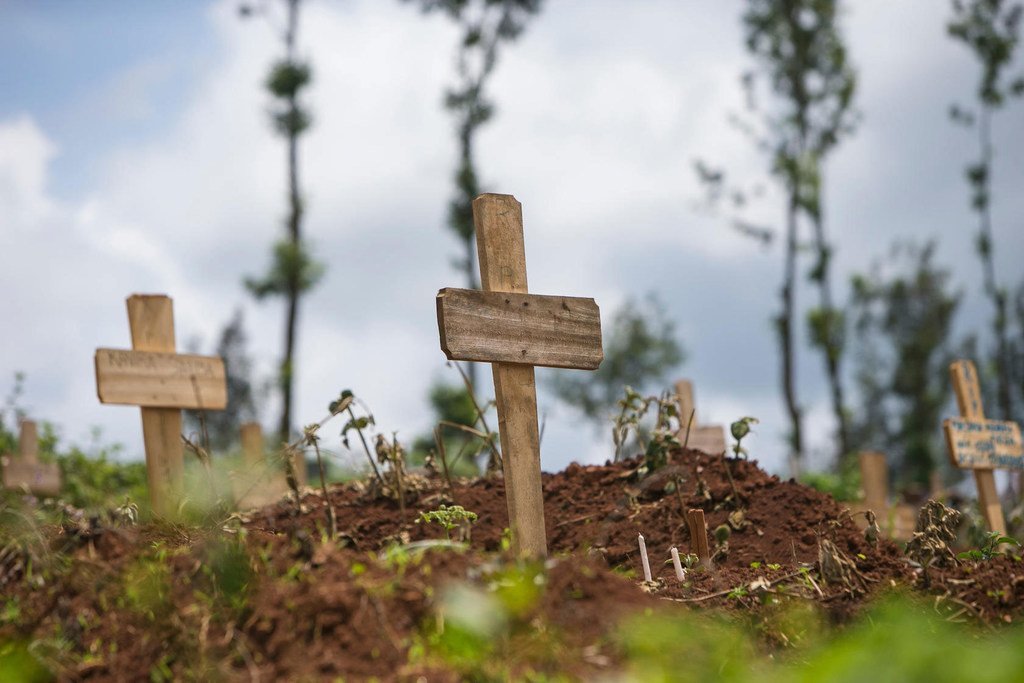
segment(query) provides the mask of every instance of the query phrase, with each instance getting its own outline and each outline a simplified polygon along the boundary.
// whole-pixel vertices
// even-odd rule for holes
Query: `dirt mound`
[[[945,615],[991,623],[1012,621],[1024,613],[1024,583],[1019,562],[1009,558],[932,569],[927,587],[893,542],[869,543],[842,506],[826,495],[764,473],[754,462],[724,459],[689,450],[675,453],[666,468],[640,477],[638,460],[590,467],[573,464],[561,473],[544,475],[546,523],[552,559],[545,565],[518,562],[502,550],[507,518],[502,480],[487,478],[454,482],[420,477],[404,503],[375,495],[365,481],[330,487],[329,496],[338,516],[339,543],[324,543],[324,501],[318,491],[306,491],[299,504],[287,499],[206,530],[157,523],[125,528],[66,522],[3,548],[0,576],[7,606],[0,624],[0,644],[33,644],[31,659],[64,680],[212,679],[289,680],[380,677],[385,680],[486,680],[560,674],[587,680],[613,672],[624,660],[614,632],[618,617],[643,611],[718,606],[755,615],[789,599],[820,606],[833,623],[842,623],[878,594],[897,588],[926,590]],[[702,508],[713,533],[714,572],[692,570],[681,584],[668,561],[670,546],[689,551],[686,509]],[[417,523],[418,513],[455,503],[478,514],[468,550],[453,550],[437,526]],[[656,581],[642,584],[635,536],[644,533]],[[764,646],[785,645],[783,636],[766,634]],[[433,538],[434,548],[411,549]]]

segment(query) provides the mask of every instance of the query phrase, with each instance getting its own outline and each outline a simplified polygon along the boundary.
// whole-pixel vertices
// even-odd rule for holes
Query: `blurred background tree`
[[[858,350],[857,375],[861,397],[861,409],[851,431],[853,445],[859,448],[876,450],[889,454],[890,473],[898,483],[926,492],[931,483],[931,474],[941,460],[941,418],[950,398],[947,364],[957,355],[951,339],[954,318],[961,300],[961,293],[951,291],[951,272],[934,264],[935,242],[923,245],[896,244],[886,260],[875,263],[870,271],[853,277],[851,312],[854,322]]]
[[[978,130],[979,160],[966,166],[965,175],[971,190],[971,208],[978,214],[978,230],[975,245],[982,266],[984,294],[990,299],[993,309],[992,328],[995,341],[990,362],[979,365],[990,376],[994,375],[997,394],[995,417],[1008,420],[1014,418],[1014,377],[1024,377],[1015,373],[1014,351],[1009,336],[1009,296],[1007,288],[999,283],[995,272],[991,193],[993,169],[992,123],[994,114],[1012,98],[1024,96],[1024,73],[1013,77],[1007,73],[1020,40],[1020,27],[1024,8],[1020,3],[1001,0],[952,0],[953,17],[947,25],[948,35],[968,47],[982,68],[976,94],[977,101],[973,108],[953,104],[950,109],[950,117],[955,123]]]
[[[742,75],[750,109],[761,113],[761,126],[744,126],[759,149],[768,150],[772,174],[786,195],[783,283],[780,290],[781,309],[774,321],[779,339],[782,392],[790,422],[790,468],[798,475],[804,458],[803,417],[797,395],[795,330],[797,258],[800,247],[799,226],[801,215],[811,223],[814,261],[807,275],[818,291],[818,304],[806,313],[811,345],[821,351],[829,383],[839,456],[851,453],[841,367],[846,333],[843,313],[833,302],[830,269],[834,249],[825,235],[823,188],[823,163],[842,138],[853,133],[858,117],[852,105],[856,82],[838,26],[839,3],[834,0],[749,0],[743,19],[747,47],[759,67]],[[756,87],[763,80],[774,97],[769,106],[759,107]]]
[[[601,427],[605,427],[627,385],[640,392],[651,391],[658,393],[673,383],[670,373],[680,366],[684,359],[684,352],[675,334],[675,324],[667,315],[663,305],[654,293],[650,293],[642,301],[628,300],[613,313],[604,333],[604,359],[599,369],[593,372],[556,371],[551,384],[555,394],[561,401],[577,410],[588,420]]]
[[[465,275],[466,286],[471,289],[479,288],[476,258],[475,229],[472,213],[472,200],[483,192],[476,164],[475,151],[476,136],[480,128],[494,116],[495,106],[485,91],[497,64],[499,46],[504,42],[512,42],[522,34],[529,19],[539,11],[543,0],[402,0],[419,4],[424,14],[440,10],[456,24],[461,35],[456,58],[456,84],[445,89],[444,106],[454,117],[458,152],[458,162],[454,176],[455,191],[448,205],[447,225],[462,243],[463,255],[453,261],[454,267]],[[475,387],[477,378],[476,365],[471,363],[466,368]]]
[[[302,237],[304,207],[299,180],[298,142],[301,135],[308,130],[311,120],[309,112],[300,102],[300,93],[309,85],[312,75],[310,65],[296,56],[296,46],[300,0],[283,0],[286,5],[286,20],[284,29],[280,31],[286,55],[272,66],[266,81],[266,88],[275,100],[271,115],[275,130],[285,138],[287,147],[287,191],[289,211],[285,220],[287,236],[274,245],[272,263],[267,273],[259,278],[246,278],[245,285],[258,301],[270,296],[282,296],[286,299],[285,339],[283,357],[280,363],[278,380],[281,397],[280,416],[277,429],[277,438],[280,443],[288,442],[292,431],[293,391],[300,296],[313,287],[323,275],[324,267],[313,259]],[[262,3],[257,5],[241,5],[240,13],[244,18],[259,12],[274,26],[270,4]]]

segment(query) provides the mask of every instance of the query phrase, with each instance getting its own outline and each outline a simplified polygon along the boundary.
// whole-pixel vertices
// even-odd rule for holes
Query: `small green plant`
[[[1020,542],[1009,536],[1004,535],[999,532],[994,531],[987,533],[981,546],[977,549],[968,550],[957,554],[957,559],[964,559],[976,561],[988,561],[1000,554],[1000,546],[1007,544],[1020,547]]]
[[[477,514],[458,505],[449,505],[442,504],[435,510],[421,513],[416,523],[434,523],[439,525],[444,529],[447,539],[451,541],[451,530],[459,529],[460,534],[460,540],[468,540],[470,525],[478,519]]]
[[[682,447],[676,436],[681,428],[677,396],[669,391],[657,396],[643,396],[627,385],[624,398],[619,400],[620,411],[613,421],[613,441],[615,445],[615,460],[619,460],[630,433],[634,434],[638,445],[644,452],[646,472],[652,472],[667,464],[668,454],[673,450]],[[656,417],[654,427],[648,440],[646,431],[641,422],[652,407],[656,407]]]
[[[741,455],[746,456],[747,452],[741,445],[742,440],[750,433],[752,424],[756,424],[760,421],[756,418],[747,416],[739,419],[731,424],[730,431],[736,442],[732,448],[734,457],[739,458]]]

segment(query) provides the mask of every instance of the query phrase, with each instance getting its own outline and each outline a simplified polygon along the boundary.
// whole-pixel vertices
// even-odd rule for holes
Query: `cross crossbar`
[[[441,348],[450,360],[517,363],[538,366],[594,370],[599,366],[603,358],[599,308],[593,299],[446,288],[439,291],[436,299]]]

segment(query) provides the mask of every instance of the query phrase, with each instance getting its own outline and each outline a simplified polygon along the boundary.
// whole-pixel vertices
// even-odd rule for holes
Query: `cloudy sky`
[[[130,346],[124,300],[131,293],[167,293],[174,298],[179,347],[198,342],[207,351],[236,308],[244,309],[253,353],[267,371],[281,349],[282,304],[251,302],[240,282],[263,268],[285,211],[283,142],[271,133],[262,79],[281,48],[266,22],[238,20],[235,2],[79,2],[0,0],[0,369],[0,390],[5,393],[16,370],[27,373],[25,404],[35,418],[53,420],[71,442],[87,443],[93,426],[140,458],[138,410],[97,403],[92,366],[94,348]],[[722,164],[749,182],[762,177],[766,162],[726,120],[743,106],[738,76],[749,64],[742,48],[739,1],[552,0],[518,43],[504,52],[491,89],[499,112],[479,139],[479,167],[488,189],[514,194],[523,204],[531,291],[595,297],[607,317],[624,300],[655,290],[668,307],[689,357],[679,374],[696,380],[699,418],[708,424],[756,414],[762,421],[751,450],[770,470],[784,470],[783,417],[769,316],[775,311],[782,253],[762,249],[694,208],[700,194],[691,165],[699,156]],[[429,427],[426,390],[437,378],[454,378],[439,351],[433,297],[439,287],[462,284],[449,263],[459,246],[443,227],[455,147],[440,95],[452,78],[456,32],[442,16],[423,17],[412,5],[387,0],[311,0],[303,10],[299,47],[316,72],[309,99],[316,123],[302,145],[302,179],[308,202],[307,232],[328,275],[304,303],[298,373],[298,422],[316,420],[341,388],[351,387],[372,407],[381,426],[409,438]],[[971,246],[974,226],[961,169],[976,154],[973,136],[947,121],[948,105],[972,97],[977,68],[964,48],[945,37],[948,4],[937,0],[847,2],[843,25],[860,78],[861,128],[833,156],[827,171],[828,227],[837,246],[836,275],[842,286],[899,238],[941,239],[940,257],[968,293],[959,322],[963,332],[984,325],[989,311],[977,294],[979,267]],[[998,272],[1005,282],[1021,282],[1024,232],[1024,107],[1016,106],[996,119],[995,217]],[[610,456],[610,442],[541,392],[548,423],[542,454],[546,470]],[[831,426],[819,359],[803,349],[798,372],[815,448],[824,449]],[[767,196],[755,216],[776,224],[782,216],[778,198]]]

